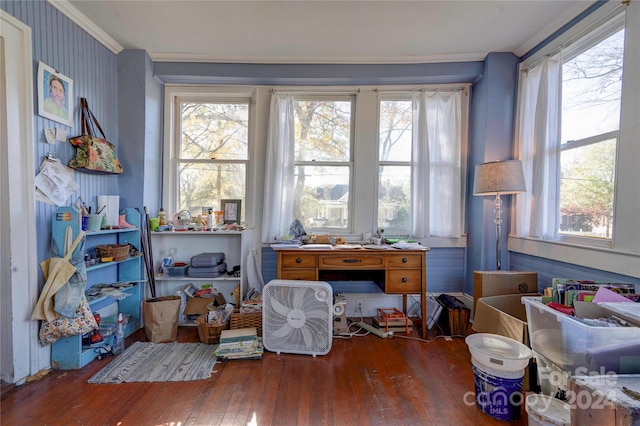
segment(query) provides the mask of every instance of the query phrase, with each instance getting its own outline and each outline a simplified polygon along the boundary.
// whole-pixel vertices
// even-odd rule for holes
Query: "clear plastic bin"
[[[523,297],[522,301],[526,306],[527,320],[531,348],[546,359],[571,375],[604,374],[609,372],[630,374],[635,373],[640,373],[640,327],[604,327],[592,326],[577,318],[564,314],[546,306],[539,297]]]
[[[555,365],[546,358],[535,351],[533,351],[533,356],[536,361],[538,383],[540,386],[540,392],[544,395],[555,397],[564,400],[569,389],[569,374],[556,365]]]

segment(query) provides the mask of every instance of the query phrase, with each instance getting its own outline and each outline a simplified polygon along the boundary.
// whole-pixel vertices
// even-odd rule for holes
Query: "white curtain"
[[[519,86],[517,119],[516,126],[516,144],[517,156],[523,163],[527,192],[516,196],[516,211],[515,234],[523,237],[556,238],[559,221],[559,180],[560,170],[559,159],[561,131],[560,122],[562,75],[562,51],[556,55],[544,58],[541,64],[522,73]]]
[[[294,184],[294,124],[292,96],[288,94],[275,92],[271,99],[268,132],[266,159],[264,202],[262,229],[262,243],[272,243],[276,237],[289,234],[289,229],[291,222],[291,213],[293,208]]]
[[[411,236],[418,238],[427,238],[431,236],[458,238],[461,234],[461,214],[462,192],[461,161],[461,90],[450,92],[432,92],[422,91],[413,95],[413,125],[411,209]]]

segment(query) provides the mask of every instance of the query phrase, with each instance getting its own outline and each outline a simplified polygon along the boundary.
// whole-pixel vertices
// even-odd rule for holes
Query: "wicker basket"
[[[200,315],[195,321],[197,325],[198,329],[199,338],[202,343],[209,344],[218,344],[222,330],[226,330],[229,329],[229,320],[221,324],[215,323],[207,323],[207,314],[203,315]]]
[[[230,328],[233,329],[246,328],[251,327],[255,327],[257,331],[257,335],[262,337],[262,312],[250,313],[240,313],[237,309],[231,314],[230,323]]]
[[[113,261],[120,261],[128,259],[130,255],[130,244],[108,244],[106,245],[99,245],[95,247],[96,255],[98,259],[106,257],[113,257]]]

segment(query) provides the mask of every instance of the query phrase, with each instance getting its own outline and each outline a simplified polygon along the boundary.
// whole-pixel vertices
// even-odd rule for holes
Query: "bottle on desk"
[[[125,338],[124,323],[122,313],[118,313],[118,319],[117,328],[114,334],[113,341],[113,350],[112,348],[114,354],[119,354],[123,352],[125,348]]]

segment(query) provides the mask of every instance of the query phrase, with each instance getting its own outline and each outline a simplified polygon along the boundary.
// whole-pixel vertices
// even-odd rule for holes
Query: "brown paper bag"
[[[182,299],[178,296],[165,296],[163,297],[153,298],[145,300],[143,304],[143,311],[145,327],[145,334],[150,342],[157,343],[175,341],[177,337],[179,314]]]

